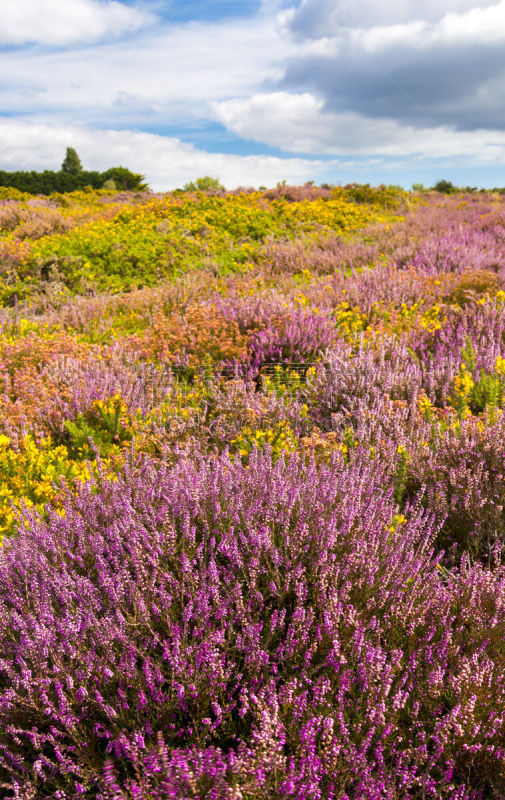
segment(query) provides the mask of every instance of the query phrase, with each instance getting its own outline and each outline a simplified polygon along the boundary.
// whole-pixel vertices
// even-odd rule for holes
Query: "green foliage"
[[[471,373],[475,373],[476,364],[476,360],[475,351],[472,342],[468,334],[465,339],[465,344],[461,351],[461,356],[462,360],[466,365]]]
[[[13,188],[24,193],[49,195],[56,192],[64,193],[71,192],[90,186],[95,189],[101,189],[103,182],[101,173],[94,171],[82,171],[77,174],[62,171],[58,172],[47,170],[42,172],[32,171],[19,171],[9,172],[0,170],[0,186]]]
[[[132,172],[125,167],[119,166],[110,168],[101,174],[103,180],[102,187],[105,188],[104,185],[107,181],[114,181],[115,187],[122,190],[139,191],[147,190],[149,186],[145,182],[145,176],[141,174]]]
[[[434,190],[440,193],[447,194],[453,194],[459,192],[458,188],[453,185],[450,181],[443,179],[437,182],[433,187]]]
[[[479,190],[478,187],[472,186],[455,186],[449,181],[444,179],[437,182],[432,188],[432,190],[449,195],[462,193],[461,194],[475,193],[478,191],[488,191],[486,190]],[[415,187],[423,184],[413,184],[413,190],[416,191]],[[498,191],[496,190],[488,190],[491,191]],[[421,191],[423,190],[416,190]]]
[[[372,205],[381,208],[396,208],[407,197],[407,192],[398,185],[386,185],[382,184],[378,187],[374,187],[369,184],[360,184],[355,183],[344,186],[340,192],[346,201],[355,203]]]
[[[469,397],[469,407],[473,414],[478,414],[486,410],[493,412],[503,406],[504,384],[504,380],[500,375],[483,373],[471,389]]]
[[[9,187],[24,193],[49,195],[55,193],[65,193],[89,188],[93,189],[112,188],[110,182],[108,187],[103,187],[107,182],[114,181],[114,188],[125,190],[145,190],[149,187],[144,182],[144,175],[132,172],[124,167],[113,167],[104,172],[82,170],[75,172],[68,170],[62,170],[58,172],[47,170],[42,172],[32,171],[15,171],[11,172],[0,170],[0,187]]]
[[[225,187],[220,182],[218,178],[212,177],[207,175],[196,179],[196,181],[191,181],[186,183],[183,188],[184,191],[192,192],[199,191],[225,191]]]
[[[68,451],[72,458],[81,459],[95,459],[97,451],[101,457],[107,457],[116,449],[125,443],[131,441],[133,434],[126,408],[119,397],[115,396],[107,401],[97,401],[89,411],[78,415],[74,420],[66,420],[64,424],[64,440]]]
[[[407,486],[409,474],[409,457],[407,452],[403,446],[399,445],[397,450],[399,457],[396,470],[395,479],[395,484],[393,497],[396,502],[401,505],[405,497],[407,490]]]
[[[67,147],[66,151],[66,155],[62,163],[61,168],[61,172],[69,173],[73,175],[77,175],[83,171],[82,165],[79,157],[75,149],[71,147]]]

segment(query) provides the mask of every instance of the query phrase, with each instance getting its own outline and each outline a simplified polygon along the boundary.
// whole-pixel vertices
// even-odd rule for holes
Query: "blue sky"
[[[505,0],[360,0],[131,0],[2,0],[0,47],[0,169],[58,169],[68,145],[76,148],[86,169],[102,169],[119,164],[144,173],[153,189],[171,189],[204,174],[216,175],[227,187],[273,185],[280,180],[343,183],[354,181],[429,185],[443,177],[461,185],[505,186]]]
[[[176,2],[164,2],[157,6],[159,15],[165,22],[174,23],[193,21],[210,21],[223,20],[227,18],[247,18],[255,15],[261,8],[260,0],[217,0],[213,2],[208,0],[187,0]]]

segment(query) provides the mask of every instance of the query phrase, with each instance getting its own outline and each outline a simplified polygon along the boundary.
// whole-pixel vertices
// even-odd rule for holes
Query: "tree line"
[[[74,148],[68,147],[63,161],[59,171],[45,170],[41,172],[35,171],[8,171],[0,170],[0,186],[14,188],[23,192],[48,195],[54,192],[69,192],[89,187],[93,189],[148,190],[144,175],[132,172],[124,166],[112,167],[103,172],[84,170],[79,157]]]

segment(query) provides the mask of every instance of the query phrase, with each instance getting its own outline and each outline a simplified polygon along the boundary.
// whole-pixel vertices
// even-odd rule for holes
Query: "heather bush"
[[[310,184],[306,184],[302,186],[293,186],[287,185],[285,183],[279,183],[275,189],[268,190],[264,192],[264,196],[270,200],[275,200],[284,199],[290,202],[300,202],[309,200],[324,199],[328,200],[332,197],[332,193],[330,189],[322,187],[317,187]]]
[[[505,465],[503,444],[504,426],[503,414],[494,423],[480,424],[472,417],[454,426],[448,426],[441,434],[433,433],[423,446],[413,448],[410,455],[406,490],[414,495],[422,485],[427,486],[425,502],[444,522],[439,538],[439,546],[459,557],[466,552],[490,565],[501,557],[505,535]]]
[[[308,387],[308,396],[315,420],[324,429],[332,429],[336,417],[340,418],[344,414],[349,422],[359,407],[364,406],[371,410],[375,401],[384,396],[394,400],[414,400],[423,386],[422,371],[406,344],[400,344],[394,339],[384,338],[375,344],[371,342],[333,348],[320,363]],[[383,411],[379,417],[385,416]]]
[[[359,268],[373,264],[378,260],[379,253],[375,242],[364,242],[359,239],[348,241],[343,238],[325,238],[312,243],[301,240],[293,242],[272,240],[267,243],[259,255],[263,267],[273,274],[299,273],[306,269],[317,274],[331,274],[336,272]]]
[[[125,353],[123,349],[114,344],[94,354],[88,351],[88,358],[63,356],[44,367],[42,374],[45,383],[52,388],[52,397],[43,411],[46,422],[54,434],[61,432],[64,422],[79,415],[88,413],[96,403],[106,401],[115,396],[120,397],[128,414],[133,417],[137,412],[144,416],[160,404],[167,395],[173,385],[173,373],[168,369],[162,369],[159,364],[143,361],[139,355],[132,352]]]
[[[285,314],[271,320],[268,326],[254,333],[251,337],[249,344],[250,354],[250,367],[253,372],[259,371],[262,366],[270,363],[296,365],[298,369],[306,369],[320,354],[334,343],[337,337],[335,327],[332,320],[322,315],[308,313],[303,310],[289,315]]]
[[[187,307],[185,314],[173,314],[166,316],[162,313],[154,315],[153,324],[140,335],[133,335],[130,339],[130,349],[148,359],[154,358],[175,367],[180,367],[188,376],[192,376],[199,365],[205,364],[209,367],[213,364],[235,360],[246,360],[248,337],[241,333],[236,322],[222,317],[210,306]]]
[[[432,548],[438,526],[414,504],[399,515],[378,465],[346,467],[337,456],[320,469],[295,457],[272,464],[269,455],[257,453],[245,468],[227,457],[163,470],[149,462],[128,468],[124,477],[84,487],[75,499],[66,501],[64,518],[54,514],[47,523],[27,513],[28,529],[0,555],[0,615],[2,620],[1,773],[5,796],[119,797],[116,783],[127,797],[143,796],[140,792],[204,792],[204,796],[233,797],[232,790],[253,797],[371,797],[399,795],[458,798],[503,791],[503,670],[504,578],[500,569],[491,574],[464,564],[458,575],[440,569]],[[164,742],[158,756],[151,754],[161,733]]]
[[[412,263],[419,271],[430,274],[448,271],[462,272],[472,269],[501,272],[505,265],[503,243],[495,240],[490,233],[472,229],[464,229],[445,236],[432,236],[421,245]]]

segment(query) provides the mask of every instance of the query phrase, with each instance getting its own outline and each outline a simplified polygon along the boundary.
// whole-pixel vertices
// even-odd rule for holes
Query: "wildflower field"
[[[482,800],[505,797],[505,260],[505,199],[494,194],[416,195],[393,188],[305,186],[260,191],[155,194],[82,191],[42,198],[0,189],[0,796],[13,800],[165,800]]]

